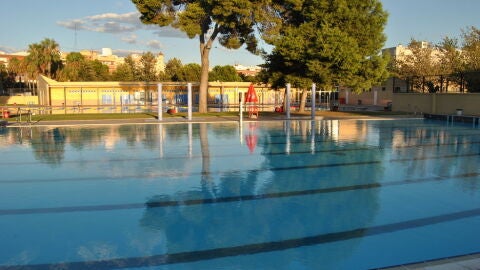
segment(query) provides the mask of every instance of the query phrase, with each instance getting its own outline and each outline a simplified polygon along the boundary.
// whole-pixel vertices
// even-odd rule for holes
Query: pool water
[[[376,121],[350,120],[223,123],[164,124],[58,127],[0,128],[0,269],[323,269],[372,269],[480,252],[480,130],[467,125],[448,125],[442,122],[415,120]]]

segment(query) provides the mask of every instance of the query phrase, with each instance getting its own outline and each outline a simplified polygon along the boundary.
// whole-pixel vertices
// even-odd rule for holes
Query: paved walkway
[[[387,268],[382,268],[382,270],[476,270],[480,269],[480,253],[473,254],[437,260],[434,260],[426,262],[416,263]]]
[[[240,122],[240,116],[218,116],[192,117],[191,121],[184,117],[177,117],[165,117],[160,121],[155,118],[140,118],[118,119],[107,119],[85,120],[48,120],[32,121],[31,123],[10,121],[3,125],[10,127],[16,127],[28,125],[37,126],[67,126],[90,125],[111,125],[134,124],[157,124],[162,123],[167,124],[178,123],[223,122]],[[322,120],[359,119],[388,119],[411,118],[418,118],[418,115],[372,115],[352,114],[341,112],[325,112],[316,114],[315,120]],[[273,114],[263,115],[261,113],[259,118],[253,118],[243,117],[243,121],[247,122],[252,121],[280,121],[287,120],[286,116],[282,114]],[[308,114],[301,115],[295,114],[290,116],[290,120],[310,120],[311,116]],[[0,126],[4,120],[0,120]]]

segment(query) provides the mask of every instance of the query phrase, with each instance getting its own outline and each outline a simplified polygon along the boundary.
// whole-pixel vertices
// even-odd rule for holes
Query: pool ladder
[[[32,113],[30,109],[26,110],[22,110],[21,108],[18,108],[17,113],[17,124],[22,125],[22,124],[31,125],[32,121]],[[24,119],[25,122],[22,121],[22,117],[23,115]]]
[[[473,128],[477,127],[480,128],[480,117],[472,116],[464,116],[450,115],[446,115],[447,119],[447,124],[449,124],[453,125],[454,123],[455,117],[461,117],[468,118],[472,118],[472,126]]]

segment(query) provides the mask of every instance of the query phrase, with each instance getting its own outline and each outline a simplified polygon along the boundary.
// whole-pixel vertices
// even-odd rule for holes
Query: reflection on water
[[[350,260],[350,265],[367,250],[363,234],[368,228],[395,221],[418,211],[405,211],[397,216],[391,214],[410,202],[397,197],[394,188],[387,189],[388,183],[403,184],[429,178],[441,183],[450,181],[450,176],[479,173],[478,166],[480,151],[479,130],[462,127],[444,127],[430,121],[325,121],[245,122],[243,126],[229,123],[160,124],[105,126],[7,128],[0,130],[0,148],[7,157],[0,165],[16,171],[13,175],[0,170],[1,205],[15,213],[16,209],[27,209],[33,213],[37,208],[47,209],[43,215],[36,214],[22,215],[28,221],[19,227],[7,224],[16,224],[19,214],[0,215],[1,236],[9,250],[0,247],[0,266],[18,263],[15,259],[26,253],[31,254],[25,264],[85,261],[108,260],[119,259],[118,263],[129,265],[129,258],[142,258],[146,261],[153,256],[181,254],[201,260],[200,251],[236,252],[240,255],[260,253],[264,256],[270,256],[294,243],[287,251],[267,262],[269,268],[287,269],[295,261],[296,268],[317,269],[320,264],[326,269],[337,269],[342,262]],[[77,235],[66,243],[47,240],[33,233],[39,228],[64,224],[58,230],[59,234],[77,231]],[[455,189],[474,198],[479,189],[478,182],[464,176],[455,180]],[[317,253],[303,249],[312,237],[324,237],[325,252]],[[241,259],[241,269],[255,268],[259,262]],[[408,197],[420,209],[424,195]],[[27,224],[44,224],[34,229]],[[354,231],[354,237],[346,233]]]

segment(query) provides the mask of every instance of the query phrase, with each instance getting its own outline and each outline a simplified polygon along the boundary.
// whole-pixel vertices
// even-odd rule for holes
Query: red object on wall
[[[248,89],[245,100],[245,102],[249,102],[254,103],[258,102],[258,98],[253,84],[251,84]]]

